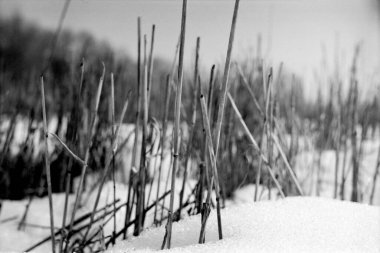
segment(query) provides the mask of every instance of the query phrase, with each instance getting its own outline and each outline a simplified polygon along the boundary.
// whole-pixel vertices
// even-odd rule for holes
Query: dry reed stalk
[[[50,164],[49,160],[48,141],[48,130],[47,125],[46,106],[45,97],[44,84],[44,80],[42,75],[41,77],[41,89],[42,109],[43,119],[44,141],[44,157],[46,173],[47,184],[48,192],[49,204],[50,222],[50,226],[52,242],[52,252],[55,253],[55,243],[54,224],[53,207],[52,188],[51,181]]]
[[[61,138],[60,138],[54,133],[49,132],[48,134],[49,134],[57,140],[62,146],[70,156],[72,158],[83,166],[86,165],[85,161],[83,160],[79,157],[65,144]]]
[[[266,134],[268,138],[269,129],[266,128],[268,128],[269,108],[269,102],[271,94],[271,84],[272,74],[272,70],[271,68],[267,78],[265,78],[265,72],[263,69],[263,83],[267,82],[266,86],[268,87],[268,91],[266,95],[265,104],[265,113],[263,119],[263,126],[262,133],[261,137],[260,150],[264,150],[264,139]],[[256,186],[254,196],[254,201],[256,202],[257,200],[261,174],[262,167],[262,163],[263,161],[261,156],[260,155],[259,162],[258,171],[256,177]],[[253,98],[254,94],[252,93]]]
[[[260,149],[256,141],[250,132],[241,115],[233,99],[229,93],[228,92],[228,97],[233,108],[238,118],[238,119],[243,127],[245,132],[253,146],[256,152],[260,153],[259,154],[262,158],[264,163],[265,163],[269,173],[273,180],[282,198],[286,197],[285,196],[281,188],[280,184],[277,180],[273,171],[267,159]]]
[[[170,101],[170,75],[167,75],[166,82],[165,101],[165,105],[163,117],[162,122],[162,126],[161,141],[160,139],[161,146],[160,161],[158,178],[156,195],[156,199],[158,199],[160,191],[161,176],[162,172],[162,167],[164,159],[165,140],[166,138],[167,120],[169,111]],[[156,202],[154,212],[154,223],[157,224],[157,210],[159,202],[157,200]]]
[[[322,182],[321,175],[322,165],[321,167],[322,156],[322,152],[325,145],[325,143],[319,143],[317,147],[318,152],[317,165],[317,169],[316,188],[316,196],[320,196],[320,190]],[[322,117],[324,111],[322,98],[321,87],[319,87],[317,100],[318,112],[319,117],[318,118],[318,127],[317,127],[320,137],[323,141],[324,135],[323,137],[324,130],[323,126],[324,121]]]
[[[33,195],[31,195],[28,200],[27,204],[26,204],[24,213],[19,223],[17,230],[19,230],[20,232],[20,230],[25,228],[25,221],[31,204],[33,199]]]
[[[274,168],[274,164],[275,164],[273,156],[274,156],[273,152],[274,148],[272,137],[274,130],[274,93],[272,86],[270,89],[270,98],[269,96],[270,103],[269,107],[270,106],[269,110],[270,110],[269,114],[268,127],[268,141],[267,145],[268,153],[268,157],[269,163],[271,168]],[[272,183],[269,177],[267,181],[268,189],[268,199],[271,200],[271,195]],[[281,67],[280,65],[280,69],[278,78],[281,72]]]
[[[200,42],[200,37],[197,37],[196,43],[195,58],[195,63],[193,81],[193,92],[192,111],[192,115],[189,129],[190,135],[188,141],[187,149],[186,153],[185,162],[185,166],[182,183],[182,187],[180,192],[179,205],[179,210],[177,219],[179,220],[181,216],[182,207],[185,188],[185,184],[187,179],[188,170],[191,165],[191,155],[193,147],[193,141],[195,133],[195,126],[197,115],[197,107],[198,95],[199,89],[201,85],[199,80],[198,69],[199,54]]]
[[[289,173],[296,187],[298,192],[301,196],[304,195],[303,192],[302,187],[301,187],[295,174],[289,163],[283,150],[278,140],[277,136],[273,135],[272,134],[272,139],[278,150],[282,158]]]
[[[106,165],[101,178],[100,183],[96,197],[93,209],[93,211],[90,218],[90,224],[87,229],[83,236],[82,241],[82,243],[86,241],[88,235],[93,223],[94,219],[95,212],[96,212],[100,197],[105,181],[109,173],[111,167],[112,157],[112,155],[110,159],[109,157],[107,162],[106,160]],[[125,114],[128,107],[129,99],[128,97],[123,107],[122,113],[121,113],[119,122],[114,135],[111,142],[114,146],[111,146],[111,150],[110,154],[115,153],[116,153],[117,149],[117,144],[116,140],[118,139],[121,125],[124,119]]]
[[[337,144],[335,152],[336,159],[335,164],[334,183],[334,198],[338,198],[338,176],[340,161],[340,154],[342,139],[342,116],[341,112],[342,108],[341,86],[342,86],[340,81],[339,80],[337,95],[338,102],[337,105],[338,105],[337,116],[338,117],[337,122],[338,126],[337,127]]]
[[[227,52],[225,65],[223,78],[222,83],[222,89],[219,96],[219,104],[217,121],[215,126],[214,139],[214,146],[215,144],[214,151],[217,160],[218,157],[218,151],[220,139],[221,127],[223,120],[225,107],[225,103],[227,95],[228,89],[228,83],[230,67],[232,51],[234,39],[236,23],[238,13],[239,5],[239,0],[235,0],[235,4],[230,32]]]
[[[112,142],[111,144],[113,148],[114,147],[117,140],[115,137],[115,106],[114,85],[114,76],[112,72],[111,74],[111,118],[112,128],[111,126]],[[116,203],[115,205],[116,198],[116,192],[115,171],[115,149],[113,149],[112,152],[112,172],[113,192],[113,204],[114,202],[113,209],[114,209],[113,216],[113,236],[116,232]],[[113,246],[115,243],[115,241],[113,241]]]
[[[171,171],[170,169],[173,165],[173,158],[174,157],[170,156],[170,164],[167,173],[165,183],[165,189],[163,190],[167,191],[169,185],[170,179]],[[165,202],[166,198],[165,197],[162,201],[164,202],[161,204],[161,216],[159,225],[161,225],[163,220],[164,220],[164,209],[168,210],[165,206]],[[172,148],[171,149],[172,151]]]
[[[174,81],[175,71],[177,56],[179,51],[181,40],[181,33],[178,38],[178,41],[176,47],[174,56],[171,67],[171,71],[169,75],[166,77],[168,77],[167,82],[168,88],[165,93],[169,95],[165,98],[165,107],[164,116],[163,131],[162,144],[161,144],[164,149],[164,145],[166,136],[167,123],[169,111],[170,101],[170,94],[171,88],[175,86]],[[167,189],[170,172],[170,166],[173,166],[172,165],[172,156],[171,158],[170,165],[168,169],[168,171],[165,183],[165,192]],[[164,157],[164,151],[162,148],[161,153],[161,161],[159,170],[161,170],[162,172],[162,168]],[[163,220],[163,214],[164,208],[161,208],[160,220],[159,224],[160,226]],[[162,207],[164,207],[166,198],[162,198]],[[159,188],[160,180],[157,187]],[[172,150],[172,147],[169,149]],[[166,117],[165,115],[166,112]],[[165,128],[164,126],[165,123]]]
[[[373,202],[373,201],[375,193],[376,186],[377,180],[379,174],[380,166],[380,147],[379,145],[378,151],[377,160],[374,174],[372,180],[372,186],[370,195],[369,202],[372,206]]]
[[[148,108],[149,106],[151,92],[151,89],[153,77],[153,67],[154,57],[153,52],[154,46],[155,30],[155,26],[153,23],[152,27],[151,36],[150,50],[148,64],[149,68],[148,69],[148,88],[147,86],[148,92]]]
[[[353,167],[352,178],[352,188],[351,201],[358,202],[359,200],[359,191],[358,187],[359,181],[359,157],[357,143],[357,135],[356,128],[358,121],[357,102],[358,104],[358,82],[356,78],[357,66],[357,60],[360,48],[361,47],[357,46],[355,52],[352,66],[351,75],[352,95],[352,99],[351,116],[350,114],[352,124],[351,125],[351,134],[352,156],[352,163]]]
[[[103,71],[99,81],[95,103],[94,113],[93,118],[91,124],[90,131],[87,138],[88,143],[87,144],[84,162],[84,164],[82,167],[81,175],[78,187],[77,188],[74,206],[72,213],[69,232],[69,236],[72,229],[73,224],[80,200],[80,196],[82,192],[83,182],[85,177],[87,166],[90,156],[90,150],[92,146],[93,137],[95,133],[96,129],[97,121],[97,116],[100,100],[105,73],[105,67],[103,62]]]
[[[268,123],[269,102],[270,96],[270,90],[272,75],[272,70],[271,68],[267,78],[265,76],[265,72],[263,69],[263,83],[265,83],[264,87],[268,87],[268,91],[267,93],[265,88],[265,90],[266,94],[264,94],[265,98],[265,114],[263,114],[263,130],[261,135],[260,150],[264,150],[264,141],[265,135],[268,135],[267,123]],[[260,182],[261,172],[263,161],[262,157],[260,155],[259,161],[259,165],[256,177],[256,187],[253,201],[257,201],[257,197],[258,195]],[[255,97],[253,93],[254,92],[250,92],[252,97],[254,98]],[[239,70],[240,74],[244,79],[244,77],[241,72],[241,70]],[[250,87],[246,84],[248,90],[251,91]],[[244,84],[247,81],[243,81]],[[261,108],[258,105],[257,108]]]
[[[217,211],[218,231],[219,239],[223,239],[222,228],[220,208],[220,195],[219,178],[217,169],[216,160],[215,154],[213,148],[212,138],[210,126],[209,119],[207,112],[207,108],[205,100],[203,94],[200,97],[200,101],[202,113],[203,125],[206,135],[206,140],[208,147],[209,154],[209,158],[211,162],[212,172],[212,176],[210,184],[208,188],[208,194],[206,204],[206,208],[209,207],[212,188],[215,187],[216,200],[217,206]],[[202,215],[202,224],[199,243],[204,242],[205,234],[205,228],[207,220],[209,214],[209,210],[207,210],[205,215]]]
[[[144,68],[143,67],[144,72],[143,81],[142,94],[143,116],[143,128],[142,137],[141,154],[139,174],[139,181],[138,202],[136,209],[137,224],[135,226],[135,230],[134,235],[137,236],[139,235],[143,227],[145,217],[144,216],[143,212],[145,204],[145,192],[146,170],[146,155],[147,139],[148,131],[147,127],[148,119],[148,96],[147,83],[148,85],[147,74],[148,73],[147,64],[146,52],[147,40],[146,35],[144,35],[144,60],[143,64]]]
[[[206,183],[206,189],[208,189],[209,181],[208,169],[207,146],[206,133],[204,129],[203,130],[203,137],[204,141],[203,150],[201,150],[201,154],[203,154],[203,160],[200,165],[200,173],[197,190],[196,197],[196,204],[197,208],[196,209],[196,214],[201,213],[202,209],[203,199],[204,186],[203,185],[205,181]],[[212,107],[213,95],[214,81],[214,77],[215,65],[212,65],[210,73],[210,78],[209,82],[208,95],[207,103],[208,113],[209,117],[212,118]],[[199,87],[200,92],[201,91],[201,87]]]
[[[355,79],[354,87],[351,116],[352,123],[351,127],[352,127],[351,131],[352,159],[353,168],[352,179],[352,188],[351,201],[356,202],[360,201],[359,200],[359,191],[358,187],[359,181],[359,156],[357,144],[357,135],[356,128],[358,115],[357,114],[357,107],[358,91],[357,82]]]
[[[237,68],[239,75],[243,81],[244,86],[246,87],[252,98],[255,105],[255,106],[259,112],[262,118],[263,117],[265,116],[263,111],[262,110],[260,105],[252,89],[248,83],[248,82],[241,69],[239,65],[236,63],[235,65]]]
[[[294,167],[294,156],[296,155],[298,147],[298,139],[297,126],[296,99],[295,88],[296,90],[295,83],[295,77],[294,73],[292,78],[291,97],[291,106],[290,104],[291,110],[291,138],[290,145],[288,155],[289,164],[293,167]]]
[[[164,240],[163,247],[166,243],[168,249],[170,249],[171,245],[172,228],[173,216],[173,211],[175,188],[175,174],[178,169],[179,165],[179,161],[180,137],[180,129],[181,103],[182,88],[183,76],[183,62],[184,52],[185,38],[186,20],[187,0],[183,0],[182,8],[181,31],[181,38],[179,54],[178,79],[178,83],[176,93],[175,109],[174,124],[174,155],[173,153],[174,162],[172,171],[171,188],[170,201],[169,214],[168,221],[166,227],[167,241]]]
[[[136,98],[137,108],[135,120],[134,139],[134,143],[132,153],[131,166],[129,180],[127,198],[127,202],[124,225],[126,226],[128,224],[131,213],[131,209],[133,208],[133,202],[129,204],[131,195],[132,187],[133,185],[133,197],[136,191],[135,183],[133,180],[134,174],[137,174],[137,169],[138,165],[137,163],[139,159],[137,157],[138,140],[140,129],[139,130],[140,123],[140,119],[141,101],[140,103],[141,95],[141,83],[140,85],[141,79],[141,19],[142,18],[138,17],[137,22],[137,93],[137,100]],[[127,229],[124,229],[123,239],[126,239],[127,233]]]

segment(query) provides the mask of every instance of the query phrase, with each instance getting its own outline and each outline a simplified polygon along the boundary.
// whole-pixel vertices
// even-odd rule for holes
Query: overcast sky
[[[380,46],[379,32],[380,26],[379,10],[377,0],[241,0],[235,40],[234,54],[235,58],[250,56],[256,51],[258,33],[262,35],[263,50],[268,60],[275,63],[283,61],[288,68],[300,74],[310,75],[321,63],[324,47],[329,63],[333,63],[336,47],[345,63],[350,62],[354,47],[359,41],[363,42],[361,65],[371,74],[379,64]],[[181,9],[181,0],[72,0],[63,27],[78,31],[87,30],[98,38],[106,40],[117,49],[122,49],[135,58],[137,17],[141,15],[143,24],[143,33],[150,33],[151,25],[156,23],[156,38],[155,51],[158,56],[168,59],[172,59],[179,33]],[[223,63],[226,51],[234,3],[234,0],[188,0],[188,11],[185,61],[190,64],[197,36],[201,36],[201,61],[204,67],[216,62]],[[0,0],[0,14],[5,17],[17,12],[27,19],[51,30],[56,28],[60,13],[64,4],[64,0]]]

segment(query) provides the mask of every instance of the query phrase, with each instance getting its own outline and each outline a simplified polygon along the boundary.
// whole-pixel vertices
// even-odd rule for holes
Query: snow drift
[[[247,204],[231,207],[222,211],[222,216],[224,239],[218,240],[216,215],[214,211],[210,215],[207,226],[206,237],[206,244],[202,245],[197,244],[200,228],[200,216],[193,216],[174,224],[172,240],[172,252],[294,252],[380,252],[380,208],[366,205],[327,199],[303,197],[295,197],[277,201],[267,201]],[[119,241],[114,248],[109,249],[108,252],[151,252],[160,249],[164,233],[164,226],[157,228],[148,229],[139,236],[125,241]]]

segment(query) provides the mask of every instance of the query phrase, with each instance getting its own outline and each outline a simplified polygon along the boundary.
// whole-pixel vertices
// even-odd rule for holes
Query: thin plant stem
[[[129,181],[127,198],[128,204],[126,208],[126,212],[124,225],[126,226],[129,221],[130,213],[132,208],[133,202],[130,205],[129,203],[131,191],[133,185],[134,194],[136,193],[137,189],[135,182],[132,181],[132,178],[137,174],[138,162],[138,154],[137,152],[139,139],[140,125],[141,95],[141,37],[141,19],[142,18],[138,17],[137,22],[137,100],[136,98],[137,108],[135,120],[134,139],[134,143],[132,153],[130,173]],[[125,240],[127,231],[126,229],[123,237]]]
[[[150,50],[148,62],[148,88],[147,86],[148,92],[148,108],[149,106],[150,99],[152,86],[153,76],[153,71],[154,53],[154,48],[155,30],[155,24],[153,24],[152,27],[151,35]]]
[[[97,118],[97,114],[99,106],[101,93],[104,80],[105,72],[105,67],[103,62],[103,71],[99,81],[99,83],[96,97],[94,113],[93,118],[91,124],[91,130],[88,137],[88,141],[85,155],[84,164],[82,167],[81,175],[78,187],[77,188],[74,206],[72,213],[70,225],[69,234],[72,229],[73,223],[75,219],[76,212],[78,208],[80,199],[80,196],[82,192],[83,182],[85,177],[87,166],[90,156],[90,150],[92,146],[92,141],[94,133],[95,134]]]
[[[180,193],[179,203],[179,207],[178,220],[180,219],[181,215],[184,194],[185,188],[185,184],[187,179],[188,169],[190,167],[191,161],[191,155],[193,147],[193,142],[195,131],[195,126],[197,115],[197,103],[198,99],[197,99],[200,86],[201,86],[198,74],[198,65],[199,55],[200,41],[200,37],[197,37],[196,45],[195,58],[195,63],[193,81],[193,93],[192,110],[192,114],[189,132],[190,132],[187,148],[185,162],[185,169],[182,182],[182,187]]]
[[[165,243],[170,250],[171,246],[172,227],[173,217],[174,195],[175,193],[175,174],[178,169],[179,165],[179,161],[180,137],[180,127],[181,105],[182,86],[183,78],[183,63],[185,40],[186,18],[187,0],[183,0],[182,8],[181,31],[181,39],[179,53],[178,79],[176,94],[175,108],[174,125],[174,153],[173,155],[174,161],[172,171],[170,202],[168,221],[166,227],[166,243],[164,239],[163,247]]]
[[[54,219],[52,191],[51,179],[50,164],[49,160],[48,141],[48,130],[47,125],[46,106],[45,97],[44,84],[44,80],[42,75],[41,78],[41,90],[42,108],[43,118],[44,138],[44,142],[45,146],[44,151],[44,157],[46,173],[47,183],[48,192],[49,204],[50,222],[50,226],[52,242],[52,252],[55,253],[55,244],[54,223]]]
[[[96,197],[93,209],[93,213],[91,215],[90,220],[90,224],[87,229],[83,236],[82,241],[82,243],[85,242],[90,230],[92,226],[92,222],[94,219],[94,214],[97,208],[102,190],[106,179],[108,175],[111,165],[112,157],[106,161],[106,166],[103,172],[103,174],[101,178],[100,183]],[[111,146],[111,153],[110,151],[111,155],[113,151],[115,154],[117,150],[117,146],[115,140],[117,140],[119,136],[121,124],[122,124],[127,108],[128,106],[129,100],[128,97],[123,107],[122,114],[120,115],[120,119],[114,135],[111,142],[115,145]]]
[[[218,115],[214,134],[214,145],[215,145],[214,149],[216,160],[218,157],[218,151],[220,139],[221,129],[222,124],[224,115],[225,105],[228,89],[228,83],[230,67],[232,51],[235,33],[236,22],[238,13],[239,5],[239,0],[235,0],[235,3],[233,15],[231,27],[229,38],[227,53],[226,58],[223,78],[222,83],[222,89],[219,96],[219,102]]]
[[[112,134],[112,147],[114,147],[117,140],[115,137],[115,107],[114,86],[114,76],[112,72],[111,75],[111,114],[112,126],[111,130]],[[115,171],[115,149],[113,149],[112,152],[112,173],[113,193],[113,204],[114,202],[113,209],[114,209],[113,216],[113,235],[115,235],[116,231],[116,206],[115,202],[116,198],[116,192]],[[115,243],[115,241],[113,241],[113,246]]]
[[[206,136],[208,147],[209,155],[211,163],[212,171],[212,177],[211,182],[208,188],[208,198],[207,196],[208,201],[206,202],[209,206],[210,200],[210,196],[214,182],[215,191],[216,195],[217,211],[218,233],[220,241],[223,238],[222,227],[220,207],[220,195],[219,178],[217,169],[215,153],[214,154],[212,139],[210,126],[209,119],[207,113],[207,108],[205,100],[203,94],[200,97],[200,102],[201,106],[203,123],[206,134]],[[205,227],[208,215],[207,215],[203,221],[202,220],[202,225],[200,241],[204,240]]]
[[[147,62],[146,55],[147,39],[145,34],[144,37],[144,64],[143,62],[144,70],[144,74],[142,92],[143,117],[143,130],[142,135],[141,156],[139,174],[139,188],[138,203],[136,212],[137,222],[137,227],[135,231],[134,236],[139,235],[142,229],[144,221],[144,214],[143,212],[145,204],[145,193],[146,167],[146,157],[147,137],[148,131],[147,127],[148,115],[148,105],[147,82],[148,84],[147,75]]]
[[[266,167],[279,192],[282,198],[285,198],[285,194],[284,194],[280,184],[276,178],[272,168],[271,168],[267,158],[265,156],[260,149],[256,141],[253,137],[243,119],[231,95],[228,92],[228,97],[231,104],[238,118],[238,119],[243,127],[245,132],[253,146],[253,147],[259,154],[262,158],[262,160],[266,165]]]

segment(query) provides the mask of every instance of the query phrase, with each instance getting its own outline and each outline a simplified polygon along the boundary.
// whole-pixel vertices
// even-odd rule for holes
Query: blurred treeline
[[[85,63],[84,82],[84,96],[87,103],[91,103],[96,91],[96,87],[102,72],[102,61],[106,67],[105,85],[110,84],[110,73],[113,72],[115,77],[116,113],[120,113],[121,108],[129,90],[135,93],[136,85],[136,62],[124,53],[115,51],[112,47],[105,42],[99,42],[91,35],[85,32],[79,33],[63,30],[58,36],[56,45],[54,46],[55,31],[44,30],[35,25],[27,23],[19,15],[9,19],[0,19],[0,85],[1,89],[0,98],[0,113],[10,116],[16,112],[25,116],[29,115],[31,109],[40,110],[39,76],[44,73],[47,96],[48,115],[55,115],[60,116],[73,109],[73,97],[79,86],[81,71],[80,66],[83,58]],[[169,64],[162,60],[155,58],[153,83],[165,83],[160,80],[165,77],[168,72]],[[100,107],[100,114],[105,113],[108,106],[104,103]],[[152,103],[161,104],[160,96],[155,96]],[[160,92],[162,88],[157,85],[153,85],[153,92]],[[126,118],[129,123],[134,119],[134,115],[127,114]],[[152,113],[159,114],[156,106],[152,106]],[[126,35],[126,39],[135,39],[135,36]],[[107,96],[108,89],[104,89],[103,96]],[[41,117],[39,112],[36,117]],[[136,102],[130,105],[135,106]]]

